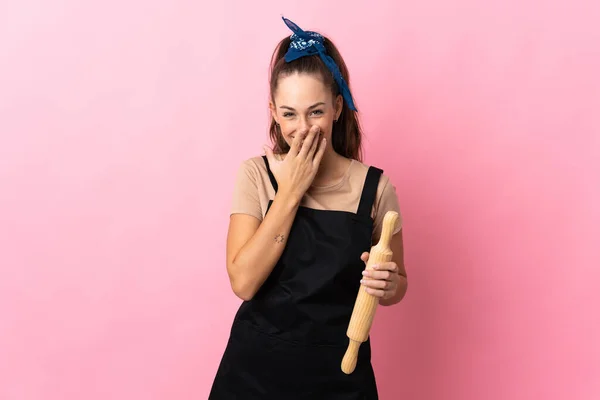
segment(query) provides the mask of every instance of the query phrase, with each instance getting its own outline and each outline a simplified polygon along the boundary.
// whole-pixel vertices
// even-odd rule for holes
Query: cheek
[[[286,140],[287,142],[287,136],[291,134],[295,131],[295,126],[294,124],[289,122],[290,121],[281,121],[279,125],[279,127],[280,131]]]
[[[325,122],[317,124],[320,128],[321,129],[321,133],[328,139],[329,139],[332,133],[332,124],[328,124]]]

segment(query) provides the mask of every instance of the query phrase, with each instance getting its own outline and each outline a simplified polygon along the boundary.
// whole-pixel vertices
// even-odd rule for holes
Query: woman
[[[275,149],[265,148],[265,155],[252,158],[242,163],[236,183],[227,242],[227,269],[233,292],[244,301],[234,319],[229,340],[214,381],[209,399],[271,399],[284,400],[301,399],[354,400],[379,398],[371,361],[370,339],[361,345],[356,370],[348,376],[341,371],[341,361],[348,344],[346,332],[358,290],[361,284],[385,306],[396,304],[404,297],[407,283],[403,260],[401,218],[397,223],[391,245],[394,257],[391,262],[380,264],[375,271],[367,273],[365,267],[371,245],[379,241],[384,213],[390,210],[399,212],[395,189],[381,170],[364,165],[360,160],[361,133],[354,104],[348,86],[348,71],[341,56],[330,40],[316,33],[302,30],[292,22],[283,18],[293,34],[279,43],[272,58],[270,83],[272,120],[270,133]],[[362,275],[371,278],[362,282]]]

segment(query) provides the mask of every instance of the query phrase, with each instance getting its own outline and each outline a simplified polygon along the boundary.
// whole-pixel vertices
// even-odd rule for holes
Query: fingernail
[[[364,284],[365,281],[361,279],[360,282],[362,284]]]
[[[363,276],[366,276],[368,273],[368,271],[363,270],[362,273]]]
[[[380,267],[378,266],[380,265],[376,264],[372,266],[373,269],[377,269]]]

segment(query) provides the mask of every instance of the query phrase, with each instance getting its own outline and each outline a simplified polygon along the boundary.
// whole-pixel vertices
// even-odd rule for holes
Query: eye
[[[284,112],[283,114],[283,118],[284,116],[285,118],[293,116],[293,113],[289,112]]]
[[[323,113],[323,111],[321,110],[315,110],[312,112],[316,115],[322,115]]]

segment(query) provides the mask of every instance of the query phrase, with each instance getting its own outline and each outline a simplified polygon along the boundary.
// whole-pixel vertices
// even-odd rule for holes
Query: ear
[[[273,102],[271,100],[269,103],[269,107],[271,114],[272,118],[274,119],[277,124],[279,124],[278,116],[277,115],[276,108]]]
[[[337,95],[336,99],[335,100],[335,120],[337,121],[339,118],[342,112],[343,108],[343,98],[341,95]]]

